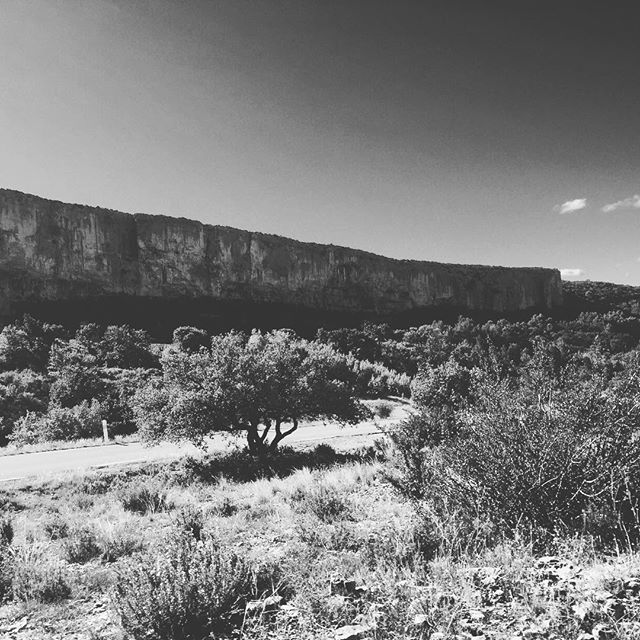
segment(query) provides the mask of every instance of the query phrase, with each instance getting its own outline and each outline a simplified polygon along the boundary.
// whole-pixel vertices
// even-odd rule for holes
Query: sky
[[[637,0],[386,0],[0,0],[0,186],[55,199],[133,212],[164,214],[287,236],[306,241],[351,246],[392,257],[448,262],[561,268],[564,279],[592,279],[640,285],[640,44]]]

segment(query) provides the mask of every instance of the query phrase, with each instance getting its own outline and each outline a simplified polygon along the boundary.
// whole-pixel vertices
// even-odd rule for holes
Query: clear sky
[[[284,235],[302,240],[351,246],[394,257],[468,263],[559,267],[566,277],[640,284],[640,39],[637,0],[412,0],[0,0],[0,185],[56,199],[136,212],[158,213]]]

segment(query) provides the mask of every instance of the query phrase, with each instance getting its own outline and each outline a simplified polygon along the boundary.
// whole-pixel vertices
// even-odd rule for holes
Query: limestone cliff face
[[[117,308],[141,310],[160,301],[170,305],[177,322],[193,322],[193,318],[181,318],[178,308],[182,306],[186,314],[223,315],[233,309],[249,313],[278,308],[325,317],[329,314],[392,318],[423,311],[452,310],[498,314],[552,309],[562,303],[561,279],[558,270],[457,265],[391,259],[348,248],[299,242],[287,238],[198,223],[190,220],[140,214],[132,215],[114,211],[52,201],[14,191],[0,189],[0,316],[8,317],[26,310],[66,307],[68,313],[82,316],[83,308],[101,309],[111,318]]]

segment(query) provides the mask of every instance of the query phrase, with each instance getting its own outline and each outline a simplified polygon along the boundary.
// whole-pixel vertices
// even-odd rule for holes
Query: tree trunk
[[[258,423],[252,423],[247,429],[247,438],[248,448],[251,455],[263,458],[268,453],[269,449],[265,443],[266,438],[272,424],[267,423],[261,435],[258,430]]]
[[[298,422],[295,418],[291,420],[292,426],[289,430],[285,431],[281,431],[281,421],[277,420],[275,424],[275,435],[269,446],[269,450],[272,452],[276,450],[281,440],[292,433],[298,428]]]

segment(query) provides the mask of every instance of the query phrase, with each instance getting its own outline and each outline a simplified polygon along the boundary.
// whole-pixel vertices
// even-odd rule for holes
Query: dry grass
[[[465,638],[482,635],[493,638],[578,638],[580,633],[605,630],[621,638],[639,638],[640,582],[636,591],[633,580],[640,575],[640,558],[634,554],[601,557],[583,540],[559,541],[553,558],[541,560],[524,537],[507,540],[491,548],[477,548],[473,554],[432,553],[425,533],[410,505],[402,501],[385,479],[385,462],[373,459],[344,462],[318,469],[301,468],[286,475],[245,481],[217,475],[203,480],[170,470],[150,465],[131,470],[64,477],[54,482],[15,484],[3,493],[15,534],[10,547],[20,576],[14,604],[0,608],[0,620],[20,621],[27,610],[47,618],[39,638],[65,638],[99,624],[112,634],[95,637],[114,638],[120,633],[114,608],[104,604],[119,574],[141,550],[151,558],[181,531],[197,537],[203,529],[248,563],[251,568],[254,597],[278,596],[277,605],[253,607],[238,622],[241,638],[328,638],[340,626],[360,624],[370,638]],[[125,509],[121,495],[154,481],[162,490],[167,508],[132,511]],[[35,570],[40,577],[35,582],[26,578]],[[71,610],[77,618],[76,628],[70,621]]]

